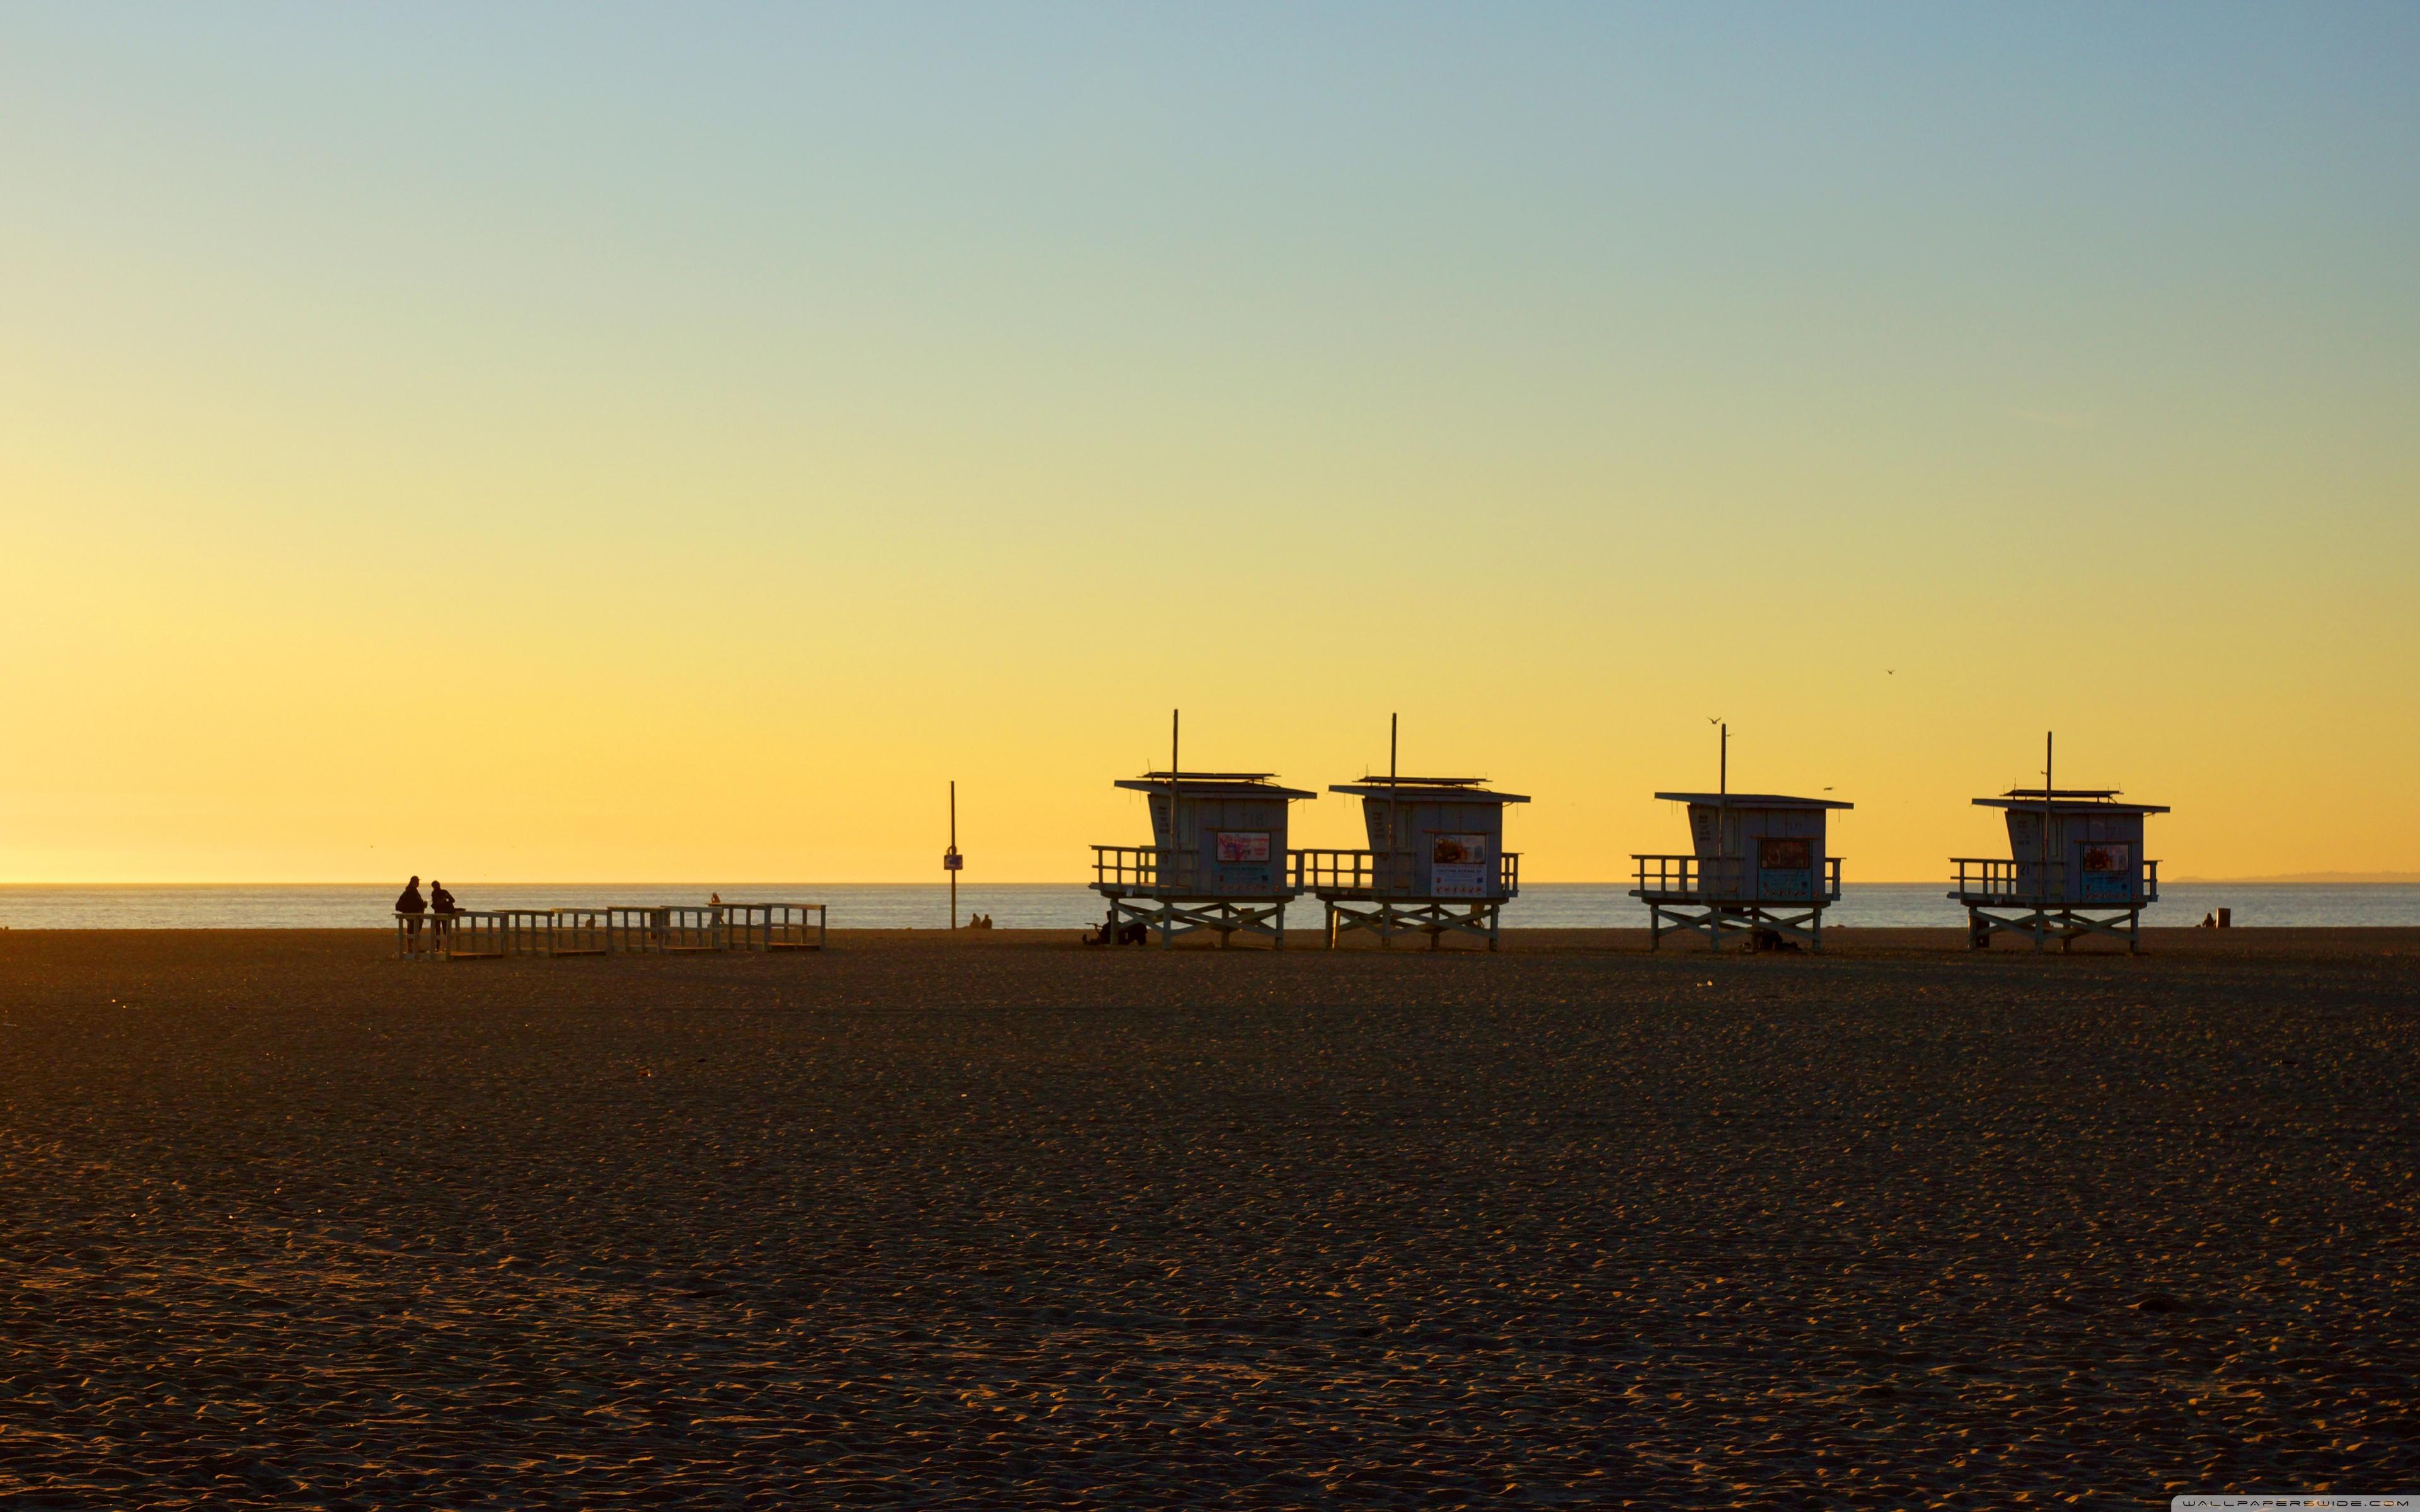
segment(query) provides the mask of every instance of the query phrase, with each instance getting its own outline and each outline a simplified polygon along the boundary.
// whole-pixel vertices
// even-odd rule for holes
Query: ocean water
[[[0,927],[18,929],[177,928],[385,928],[391,923],[393,885],[267,886],[0,885]],[[458,884],[453,890],[465,909],[704,903],[714,890],[731,901],[825,903],[832,928],[946,928],[949,890],[943,885],[642,883],[626,885]],[[2420,885],[2265,885],[2175,884],[2145,914],[2150,926],[2189,926],[2221,906],[2230,907],[2236,926],[2420,926]],[[1644,927],[1647,914],[1621,884],[1531,884],[1505,909],[1505,924],[1516,928]],[[1102,901],[1080,884],[961,885],[960,914],[987,913],[1001,928],[1078,928],[1102,917]],[[1946,884],[1850,884],[1826,923],[1855,928],[1958,927],[1963,916],[1945,896]],[[1320,917],[1316,900],[1306,900],[1288,915],[1307,929]]]

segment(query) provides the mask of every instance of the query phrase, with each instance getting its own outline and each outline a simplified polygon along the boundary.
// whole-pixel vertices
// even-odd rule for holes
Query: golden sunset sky
[[[1852,881],[1934,879],[1947,856],[2005,849],[1978,795],[2038,779],[2042,732],[2059,732],[2059,779],[2175,805],[2149,846],[2170,877],[2420,865],[2420,10],[2408,7],[15,7],[0,28],[0,881],[936,880],[952,777],[975,879],[1082,880],[1092,842],[1144,839],[1140,801],[1109,784],[1165,759],[1169,709],[1185,709],[1187,764],[1266,770],[1311,787],[1385,768],[1388,714],[1401,712],[1407,772],[1485,776],[1538,800],[1511,817],[1527,881],[1614,880],[1686,833],[1653,790],[1714,783],[1713,717],[1731,723],[1733,787],[1851,798],[1833,834]],[[1358,844],[1355,807],[1333,795],[1298,810],[1295,843]]]

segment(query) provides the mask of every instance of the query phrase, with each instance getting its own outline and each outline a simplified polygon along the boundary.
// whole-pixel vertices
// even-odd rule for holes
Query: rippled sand
[[[2420,932],[2163,935],[2152,957],[1970,957],[1939,938],[1860,937],[1825,960],[1637,954],[1634,938],[1514,938],[1504,954],[1085,951],[1053,939],[839,935],[827,956],[397,964],[374,935],[0,933],[0,1495],[12,1506],[1522,1504],[1686,1506],[2154,1504],[2178,1489],[2420,1489],[2414,1073]]]

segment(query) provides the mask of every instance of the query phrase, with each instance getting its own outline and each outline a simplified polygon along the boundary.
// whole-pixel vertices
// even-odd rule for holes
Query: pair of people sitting
[[[989,930],[994,928],[992,918],[986,914],[974,914],[970,916],[966,928],[971,929]]]
[[[1122,927],[1118,924],[1116,911],[1112,906],[1102,923],[1086,932],[1082,939],[1086,945],[1142,945],[1149,941],[1149,926],[1140,920],[1131,921]]]
[[[409,938],[416,945],[424,915],[434,915],[436,931],[442,937],[450,928],[451,918],[459,912],[455,897],[435,879],[431,879],[428,895],[424,899],[419,887],[420,879],[413,874],[396,902],[395,912],[403,918]]]

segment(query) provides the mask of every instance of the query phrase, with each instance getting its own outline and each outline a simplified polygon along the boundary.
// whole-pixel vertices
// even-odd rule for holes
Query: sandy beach
[[[1503,953],[1083,950],[1066,934],[836,933],[823,955],[398,964],[377,933],[0,933],[1,1499],[21,1506],[1206,1505],[2150,1506],[2183,1489],[2420,1489],[2420,1269],[2413,1263],[2420,931],[2149,931],[2149,955],[1965,953],[1952,932],[1841,933],[1823,958],[1645,954],[1640,933],[1510,933]]]

